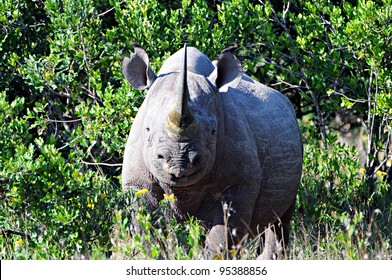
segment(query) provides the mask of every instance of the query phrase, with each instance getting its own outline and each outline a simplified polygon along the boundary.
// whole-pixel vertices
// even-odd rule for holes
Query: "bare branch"
[[[86,135],[82,135],[74,139],[65,145],[57,149],[57,151],[63,150],[65,148],[71,145],[72,143],[85,136]]]
[[[78,122],[82,120],[82,118],[78,118],[80,119],[68,120],[60,120],[48,119],[49,122],[62,123],[67,123]]]
[[[89,162],[81,161],[82,163],[87,165],[102,166],[116,167],[120,167],[123,165],[121,164],[113,164],[103,163]]]
[[[115,7],[113,7],[108,10],[100,14],[96,15],[96,17],[100,17],[104,16],[109,13],[115,9]],[[120,5],[125,2],[123,1],[120,3]]]
[[[7,229],[2,228],[0,229],[3,235],[6,236],[10,234],[14,235],[18,235],[23,237],[29,240],[30,239],[30,235],[24,232],[16,231],[17,230]]]
[[[369,154],[372,152],[372,148],[373,138],[374,128],[375,114],[372,114],[372,110],[371,110],[373,106],[377,106],[371,102],[372,98],[372,93],[373,75],[373,71],[371,70],[367,92],[368,100],[368,112],[367,121],[368,141],[368,145],[367,150]],[[371,157],[367,156],[366,165],[368,167],[372,166],[374,161],[374,159],[371,160]]]
[[[337,95],[342,96],[348,100],[356,103],[364,103],[369,102],[369,100],[361,99],[354,99],[349,97],[342,93],[338,92],[334,90],[333,94]],[[375,102],[375,100],[371,100],[370,102]]]

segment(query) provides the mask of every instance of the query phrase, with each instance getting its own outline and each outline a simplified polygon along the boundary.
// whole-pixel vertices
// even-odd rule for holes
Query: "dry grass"
[[[358,216],[350,219],[344,215],[327,224],[318,227],[298,221],[293,221],[290,243],[287,247],[278,245],[281,249],[274,252],[274,258],[279,259],[283,258],[295,260],[354,260],[359,259],[388,260],[392,258],[391,235],[387,236],[389,220],[376,219],[378,214],[374,213],[371,221],[367,222],[363,216]],[[115,225],[112,240],[113,259],[204,259],[203,247],[204,230],[200,223],[194,220],[184,225],[173,223],[162,228],[151,228],[144,217],[144,222],[138,224],[144,227],[142,234],[130,235],[130,225],[128,220],[122,220],[121,213],[117,213],[117,221]],[[235,248],[227,248],[226,254],[217,257],[223,259],[255,259],[260,245],[260,237],[245,240]]]

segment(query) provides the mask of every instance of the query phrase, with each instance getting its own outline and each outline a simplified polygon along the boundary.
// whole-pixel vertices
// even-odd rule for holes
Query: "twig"
[[[80,119],[68,120],[60,120],[48,119],[49,122],[62,123],[68,123],[77,122],[82,120],[82,118],[78,118]]]
[[[28,240],[30,240],[30,238],[29,234],[23,232],[17,231],[10,229],[6,229],[2,228],[0,229],[2,233],[5,237],[9,234],[18,235],[24,237]]]
[[[84,164],[89,165],[99,165],[103,166],[116,167],[120,167],[123,165],[118,163],[114,164],[105,163],[97,162],[99,163],[90,162],[80,161]]]
[[[115,7],[113,7],[108,10],[100,14],[96,15],[96,17],[100,17],[106,15],[108,13],[109,13],[115,9]],[[124,2],[125,1],[121,2],[124,3]]]
[[[59,151],[71,145],[72,143],[85,136],[86,135],[82,135],[74,139],[65,145],[57,149],[57,151]]]
[[[370,178],[374,176],[384,165],[389,159],[388,156],[374,169],[374,170],[372,174],[369,176]]]
[[[25,25],[26,28],[26,26],[30,28],[35,28],[40,26],[44,26],[47,24],[43,23],[39,23],[37,24],[29,25]]]
[[[342,93],[338,92],[334,90],[333,94],[339,95],[342,96],[348,100],[356,103],[360,103],[375,102],[375,100],[372,100],[368,101],[370,100],[360,99],[354,99],[349,97]]]
[[[370,154],[372,149],[372,144],[373,134],[374,124],[375,114],[371,115],[371,108],[373,105],[371,101],[371,97],[373,78],[373,71],[371,71],[369,79],[369,83],[367,91],[368,101],[368,112],[367,121],[368,141],[368,145],[367,150],[368,154]],[[368,155],[367,158],[366,166],[369,167],[372,165],[374,160],[371,161],[370,157]],[[374,107],[376,106],[374,103]]]
[[[96,15],[96,17],[100,17],[103,16],[112,11],[116,8],[114,7],[110,8],[110,9],[106,11],[101,13],[101,14]],[[125,1],[123,1],[118,4],[121,5],[125,3]]]

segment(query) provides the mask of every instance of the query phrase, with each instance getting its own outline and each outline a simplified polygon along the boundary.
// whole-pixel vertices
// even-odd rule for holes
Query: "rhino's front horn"
[[[188,104],[190,99],[189,91],[187,81],[187,54],[186,43],[184,47],[184,52],[183,63],[179,78],[178,83],[175,90],[176,94],[176,104],[172,111],[169,114],[166,120],[166,126],[170,134],[181,135],[187,136],[193,132],[196,128],[196,121]]]

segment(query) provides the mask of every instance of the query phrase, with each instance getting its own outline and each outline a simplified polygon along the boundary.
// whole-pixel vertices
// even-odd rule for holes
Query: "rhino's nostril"
[[[165,162],[169,162],[171,159],[171,155],[168,151],[164,150],[160,150],[162,151],[158,151],[156,155],[157,160],[164,160]]]
[[[195,166],[199,164],[201,160],[201,154],[197,152],[194,152],[189,154],[189,162],[190,166]]]
[[[164,156],[162,154],[158,154],[157,157],[157,159],[162,160],[160,159],[164,159]]]
[[[199,164],[201,160],[201,156],[199,155],[197,155],[190,159],[190,164],[193,166],[195,166]]]

